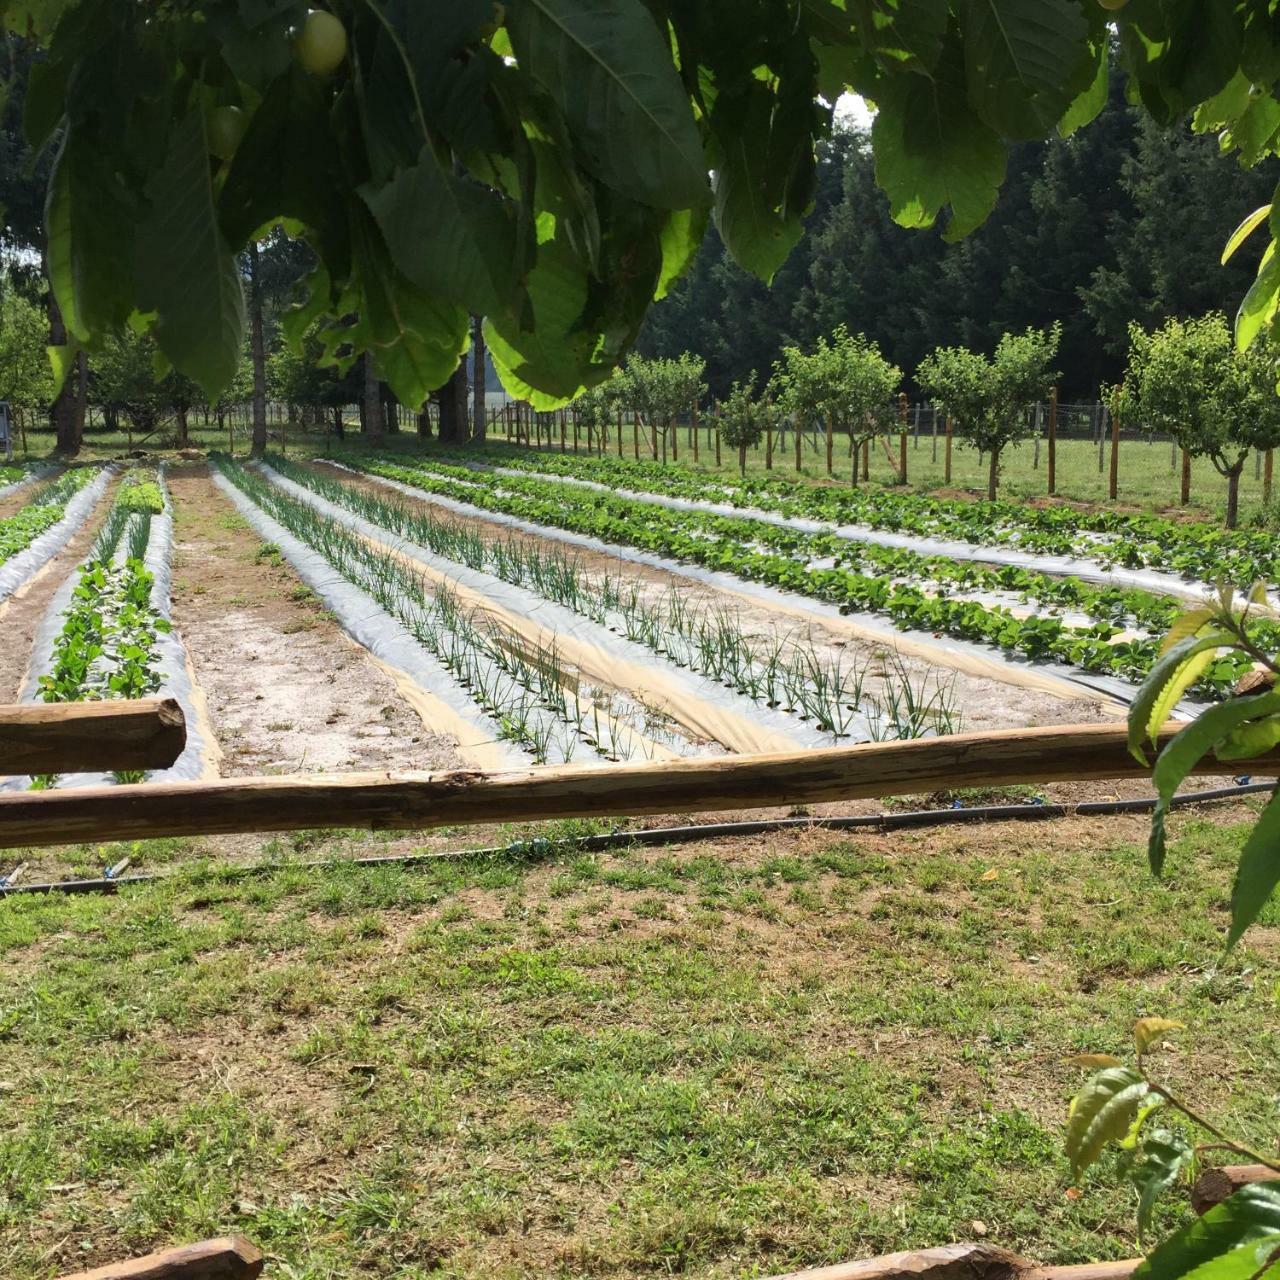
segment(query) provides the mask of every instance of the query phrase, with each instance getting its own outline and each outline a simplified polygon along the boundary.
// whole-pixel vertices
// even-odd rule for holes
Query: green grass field
[[[1119,505],[1143,509],[1184,512],[1196,518],[1220,521],[1225,508],[1226,484],[1206,459],[1193,462],[1191,506],[1180,509],[1180,462],[1172,468],[1169,444],[1124,439],[1120,445]],[[1099,470],[1097,446],[1086,440],[1060,440],[1058,445],[1057,496],[1070,501],[1108,503],[1109,443]],[[1046,496],[1047,462],[1043,445],[1037,462],[1034,443],[1026,442],[1010,448],[1002,467],[1002,496],[1029,500]],[[944,487],[944,447],[939,439],[936,459],[931,435],[923,432],[918,441],[908,438],[908,487],[925,492]],[[951,488],[986,496],[986,464],[973,449],[954,442]],[[1276,489],[1271,512],[1262,512],[1262,481],[1252,461],[1246,466],[1241,485],[1241,523],[1276,520],[1275,505],[1280,502],[1280,488]],[[237,425],[231,435],[193,419],[189,437],[193,448],[248,450],[249,438],[246,428]],[[307,453],[324,450],[325,436],[314,429],[306,433],[296,425],[270,424],[273,448],[282,443]],[[897,437],[890,440],[892,459],[880,447],[871,453],[870,483],[880,486],[897,485]],[[112,456],[130,447],[126,433],[93,431],[85,437],[86,456]],[[705,431],[696,464],[683,429],[677,466],[697,472],[715,473],[714,450],[706,447]],[[825,483],[825,451],[805,443],[802,477]],[[31,431],[27,435],[28,457],[45,457],[54,449],[52,433]],[[793,448],[775,451],[774,474],[795,477]],[[847,485],[851,466],[846,449],[836,449],[834,482]],[[763,448],[748,455],[748,474],[766,474]],[[332,438],[331,447],[362,448],[362,436],[350,423],[345,445]],[[410,450],[422,447],[415,434],[402,433],[388,442]],[[725,449],[720,469],[725,475],[737,474],[737,455]],[[624,456],[633,457],[631,429],[624,427]],[[610,437],[609,454],[617,457],[616,437]],[[499,428],[492,442],[507,443]],[[641,441],[641,459],[650,457]],[[157,447],[163,440],[158,436],[149,443]],[[580,444],[585,455],[585,433]]]
[[[544,862],[439,862],[423,870],[293,869],[231,881],[212,868],[110,897],[20,897],[0,903],[5,985],[0,1001],[0,1274],[43,1278],[204,1235],[239,1229],[268,1249],[275,1278],[329,1280],[349,1277],[746,1276],[976,1236],[1054,1263],[1133,1254],[1133,1204],[1110,1157],[1075,1197],[1060,1150],[1065,1103],[1081,1076],[1060,1059],[1082,1049],[1123,1052],[1135,1016],[1162,1013],[1190,1024],[1159,1065],[1193,1100],[1244,1136],[1271,1142],[1278,1062],[1276,913],[1220,965],[1227,886],[1249,810],[1176,818],[1170,878],[1157,885],[1146,875],[1141,817],[848,837],[819,833]],[[369,852],[375,838],[301,833],[284,844],[316,856]],[[156,853],[178,865],[196,851],[174,840]],[[1164,1226],[1187,1212],[1184,1195],[1161,1214]]]

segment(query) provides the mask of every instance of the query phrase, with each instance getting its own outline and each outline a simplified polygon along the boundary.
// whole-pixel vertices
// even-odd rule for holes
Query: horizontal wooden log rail
[[[577,816],[618,817],[683,812],[709,812],[883,797],[949,788],[1142,777],[1148,772],[1129,755],[1122,725],[1095,724],[1000,731],[769,755],[735,756],[609,766],[555,766],[488,774],[476,772],[278,776],[0,795],[0,847],[51,845],[99,840],[361,826],[373,829],[408,829],[554,819]],[[1279,749],[1248,763],[1255,777],[1280,775]],[[1223,775],[1231,770],[1208,758],[1197,772]],[[1169,725],[1161,736],[1166,741],[1179,726]]]
[[[939,1247],[902,1252],[775,1276],[772,1280],[1126,1280],[1143,1259],[1109,1262],[1043,1267],[1003,1248],[982,1243],[959,1243]]]
[[[0,705],[0,774],[17,775],[152,769],[169,767],[178,759],[186,743],[186,726],[182,709],[174,699],[152,699],[143,700]]]

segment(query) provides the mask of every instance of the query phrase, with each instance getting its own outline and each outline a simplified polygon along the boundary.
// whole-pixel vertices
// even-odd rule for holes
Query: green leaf
[[[244,300],[238,265],[219,228],[214,205],[203,110],[198,106],[172,130],[167,158],[148,186],[151,208],[139,229],[138,279],[140,308],[158,314],[152,329],[158,344],[179,371],[197,382],[212,402],[232,380],[239,360],[244,329]]]
[[[580,150],[583,164],[609,187],[643,203],[670,209],[699,207],[709,202],[707,168],[690,101],[675,69],[668,40],[642,0],[522,0],[508,10],[507,26],[520,68],[535,78],[559,107]]]
[[[1150,1229],[1156,1203],[1161,1195],[1171,1187],[1194,1162],[1194,1149],[1179,1135],[1163,1129],[1154,1132],[1143,1142],[1141,1163],[1135,1168],[1131,1176],[1139,1192],[1138,1223],[1139,1236],[1145,1236]]]
[[[771,164],[771,127],[776,99],[764,83],[754,82],[742,92],[718,97],[711,121],[716,138],[715,222],[727,249],[737,262],[768,283],[804,234],[800,215],[784,215]]]
[[[1153,783],[1160,798],[1153,816],[1149,848],[1149,859],[1153,870],[1158,874],[1162,868],[1165,849],[1164,823],[1174,794],[1194,766],[1218,743],[1240,724],[1280,710],[1280,691],[1271,691],[1254,697],[1234,698],[1206,709],[1192,722],[1176,734],[1159,755],[1153,773]]]
[[[1243,1188],[1165,1240],[1133,1273],[1134,1280],[1221,1280],[1245,1280],[1261,1268],[1270,1250],[1280,1243],[1280,1192],[1266,1185],[1254,1184]]]
[[[1201,662],[1198,671],[1188,665],[1204,654],[1232,644],[1232,636],[1218,630],[1206,636],[1188,636],[1159,657],[1152,666],[1131,705],[1128,722],[1128,745],[1131,754],[1143,765],[1149,763],[1142,744],[1154,740],[1173,706],[1208,662]]]
[[[1072,0],[965,0],[960,11],[970,101],[986,124],[1006,138],[1038,139],[1060,119],[1077,91],[1074,82],[1086,48],[1088,28],[1080,5]]]
[[[662,255],[662,270],[653,300],[663,300],[692,263],[702,242],[707,226],[707,217],[704,211],[678,210],[671,213],[664,223],[661,235]]]
[[[1232,893],[1232,921],[1227,942],[1228,948],[1232,947],[1259,915],[1280,881],[1280,792],[1276,792],[1252,829],[1242,852]]]
[[[1060,137],[1066,138],[1082,127],[1092,122],[1106,106],[1109,89],[1109,39],[1104,38],[1096,43],[1094,54],[1096,65],[1094,76],[1088,86],[1072,101],[1058,123],[1057,129]]]
[[[1151,1090],[1149,1085],[1133,1068],[1114,1067],[1103,1070],[1091,1078],[1073,1101],[1066,1136],[1066,1153],[1076,1178],[1097,1160],[1107,1142],[1122,1139],[1137,1116],[1141,1105]]]
[[[1235,323],[1235,336],[1237,349],[1243,351],[1248,349],[1264,326],[1269,324],[1277,313],[1277,307],[1280,302],[1280,255],[1275,252],[1276,245],[1273,240],[1264,256],[1255,279],[1238,308]]]
[[[476,183],[444,172],[430,149],[424,148],[416,165],[400,171],[386,186],[364,185],[358,191],[375,217],[398,270],[417,286],[478,314],[490,314],[511,307],[517,286],[515,275],[515,223],[511,206],[496,193]]]
[[[943,207],[950,205],[952,215],[945,238],[955,241],[977,228],[992,211],[1006,168],[1006,149],[997,136],[968,108],[958,59],[953,52],[942,62],[937,79],[901,74],[887,78],[877,102],[878,110],[872,129],[877,183],[888,193],[893,219],[906,227],[930,227]]]

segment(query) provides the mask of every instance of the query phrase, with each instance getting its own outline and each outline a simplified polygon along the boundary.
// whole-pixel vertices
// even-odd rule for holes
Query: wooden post
[[[177,761],[186,743],[185,719],[180,705],[173,699],[155,699],[0,705],[0,774],[19,776],[39,774],[165,768]]]
[[[624,457],[623,444],[623,415],[620,407],[617,416],[617,429],[616,433],[618,458]]]
[[[771,412],[766,419],[766,433],[765,437],[766,445],[765,463],[766,471],[771,471],[773,468],[773,418]]]
[[[719,417],[717,412],[713,426],[714,430],[715,458],[717,471],[721,466],[722,455],[721,448],[721,438]]]
[[[634,457],[637,462],[640,458],[639,437],[638,421],[633,412],[632,420],[633,430],[633,437]]]
[[[1267,449],[1264,455],[1264,464],[1262,486],[1262,499],[1264,504],[1269,504],[1272,498],[1273,480],[1274,449]]]
[[[673,419],[668,429],[670,435],[671,445],[671,460],[674,462],[678,461],[678,430],[679,432],[678,420]],[[664,432],[664,447],[665,444],[667,432]]]
[[[219,1238],[182,1246],[63,1277],[62,1280],[255,1280],[262,1272],[265,1260],[263,1252],[244,1237],[238,1235]]]
[[[826,470],[829,477],[833,474],[834,425],[834,415],[829,411],[826,416]]]
[[[795,438],[794,443],[795,469],[798,474],[802,472],[802,429],[800,416],[797,412],[793,421],[793,426]]]
[[[1151,770],[1129,754],[1124,723],[1094,724],[1004,730],[769,754],[692,758],[607,765],[531,766],[488,775],[474,771],[277,775],[198,782],[159,782],[137,787],[100,786],[0,793],[0,847],[45,846],[143,838],[362,826],[380,830],[535,821],[572,817],[620,817],[785,806],[928,792],[935,789],[1147,777]],[[1255,776],[1273,777],[1280,773],[1280,747],[1248,762]],[[1191,772],[1220,775],[1223,764],[1207,753]],[[1161,750],[1183,726],[1172,722],[1159,732],[1157,746]]]
[[[1056,439],[1058,396],[1058,390],[1056,386],[1051,389],[1049,404],[1047,438],[1047,475],[1048,479],[1047,488],[1048,494],[1053,497],[1056,493]]]
[[[870,438],[863,440],[862,453],[862,479],[864,482],[869,480]]]
[[[950,486],[952,479],[952,456],[953,426],[951,417],[947,415],[945,420],[944,469],[944,483]]]
[[[691,424],[690,435],[693,453],[693,459],[696,465],[699,460],[699,409],[696,399],[691,406]]]
[[[1112,501],[1116,501],[1118,494],[1118,478],[1121,419],[1119,413],[1112,413],[1111,418],[1111,441],[1109,487],[1109,496]]]
[[[567,431],[564,411],[562,409],[560,417],[560,449],[562,454],[567,453]],[[575,455],[578,450],[578,429],[579,425],[577,408],[575,406],[573,414],[573,446]]]
[[[1191,455],[1187,450],[1182,449],[1182,467],[1180,497],[1180,503],[1184,506],[1189,505],[1190,501],[1192,468]]]

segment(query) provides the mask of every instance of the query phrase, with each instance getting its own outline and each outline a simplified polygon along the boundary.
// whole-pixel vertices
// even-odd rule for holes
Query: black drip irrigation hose
[[[367,867],[424,865],[442,860],[463,860],[506,856],[546,858],[558,852],[596,852],[635,846],[659,846],[726,837],[758,835],[799,829],[888,831],[989,821],[1037,821],[1070,816],[1101,816],[1151,811],[1159,803],[1156,796],[1124,800],[1048,804],[1038,800],[1024,804],[964,807],[885,814],[743,821],[612,832],[565,839],[534,838],[488,848],[290,862],[276,861],[226,867],[213,874],[219,879],[235,879],[287,870],[323,870],[340,866]],[[81,893],[112,893],[122,886],[154,883],[175,878],[174,873],[122,875],[127,859],[100,878],[29,884],[12,883],[13,876],[0,879],[0,897],[18,894]],[[1272,792],[1278,784],[1242,779],[1233,786],[1183,794],[1173,797],[1174,808]]]

